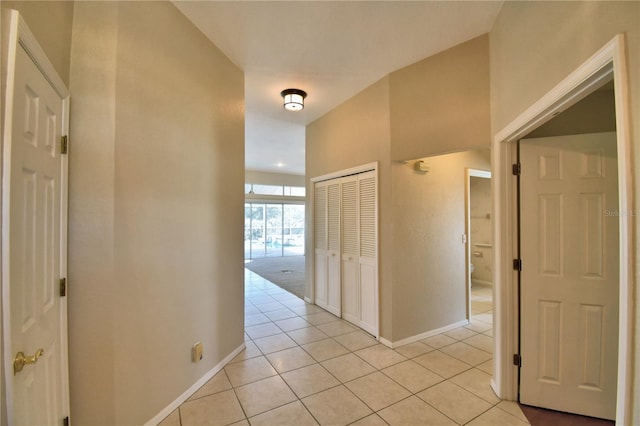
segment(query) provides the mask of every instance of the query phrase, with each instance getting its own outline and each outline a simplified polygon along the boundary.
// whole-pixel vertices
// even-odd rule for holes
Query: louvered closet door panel
[[[360,256],[371,258],[375,258],[377,250],[377,230],[376,217],[377,213],[376,190],[376,178],[372,171],[360,175],[359,182],[359,196],[360,224],[359,228],[360,250]]]
[[[343,178],[341,198],[342,202],[342,315],[344,319],[359,325],[359,298],[359,275],[358,254],[359,250],[358,237],[358,183],[357,176]]]
[[[328,291],[327,286],[327,213],[327,188],[325,183],[318,183],[315,185],[314,198],[315,206],[314,213],[315,259],[315,302],[318,306],[326,308],[327,304],[327,295]]]
[[[327,224],[328,228],[328,249],[336,252],[340,250],[340,182],[335,182],[328,185],[328,191],[327,198],[328,208],[327,212],[328,222]]]
[[[315,195],[315,248],[326,250],[327,238],[326,234],[327,228],[326,218],[327,198],[327,187],[320,184],[316,184]]]
[[[327,255],[328,274],[327,299],[327,310],[337,316],[341,316],[341,275],[340,271],[341,229],[340,216],[341,210],[340,206],[341,202],[341,179],[336,179],[329,182],[327,186],[327,244],[328,248]]]
[[[378,303],[377,286],[377,185],[375,172],[368,172],[358,175],[359,242],[359,256],[360,326],[367,331],[373,334],[377,334],[377,307]]]

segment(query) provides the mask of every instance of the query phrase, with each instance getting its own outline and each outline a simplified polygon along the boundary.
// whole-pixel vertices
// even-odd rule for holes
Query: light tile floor
[[[493,365],[492,309],[491,288],[475,286],[472,291],[472,317],[468,325],[397,348],[393,350],[377,342],[366,333],[314,305],[310,305],[250,271],[245,269],[245,334],[246,348],[221,371],[161,423],[161,425],[270,425],[444,425],[521,425],[529,423],[516,403],[499,400],[489,386]]]

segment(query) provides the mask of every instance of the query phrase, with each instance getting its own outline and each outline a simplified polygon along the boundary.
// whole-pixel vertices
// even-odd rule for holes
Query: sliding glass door
[[[245,259],[252,259],[264,257],[299,255],[304,255],[304,205],[275,203],[245,203]]]

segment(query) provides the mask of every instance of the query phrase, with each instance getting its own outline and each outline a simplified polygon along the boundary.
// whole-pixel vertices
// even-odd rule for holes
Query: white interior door
[[[9,311],[9,325],[5,324],[5,372],[7,377],[9,420],[11,424],[41,425],[60,424],[68,414],[68,387],[66,329],[66,305],[60,298],[60,280],[64,267],[66,247],[66,171],[61,153],[61,137],[65,122],[65,102],[19,43],[16,48],[12,99],[9,103],[12,115],[4,148],[3,197],[3,230],[4,234],[3,285],[8,286],[9,303],[4,305]]]
[[[522,362],[520,396],[522,403],[607,419],[615,419],[618,334],[619,255],[616,133],[594,134],[521,140],[522,185],[521,232],[522,255],[521,332]]]

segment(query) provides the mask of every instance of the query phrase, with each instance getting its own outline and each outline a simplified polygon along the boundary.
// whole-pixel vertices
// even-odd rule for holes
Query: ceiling
[[[175,6],[207,36],[219,49],[245,73],[245,169],[304,175],[305,126],[391,72],[490,31],[502,5],[501,1],[174,1]],[[280,93],[285,88],[299,88],[308,93],[303,112],[284,111]]]

